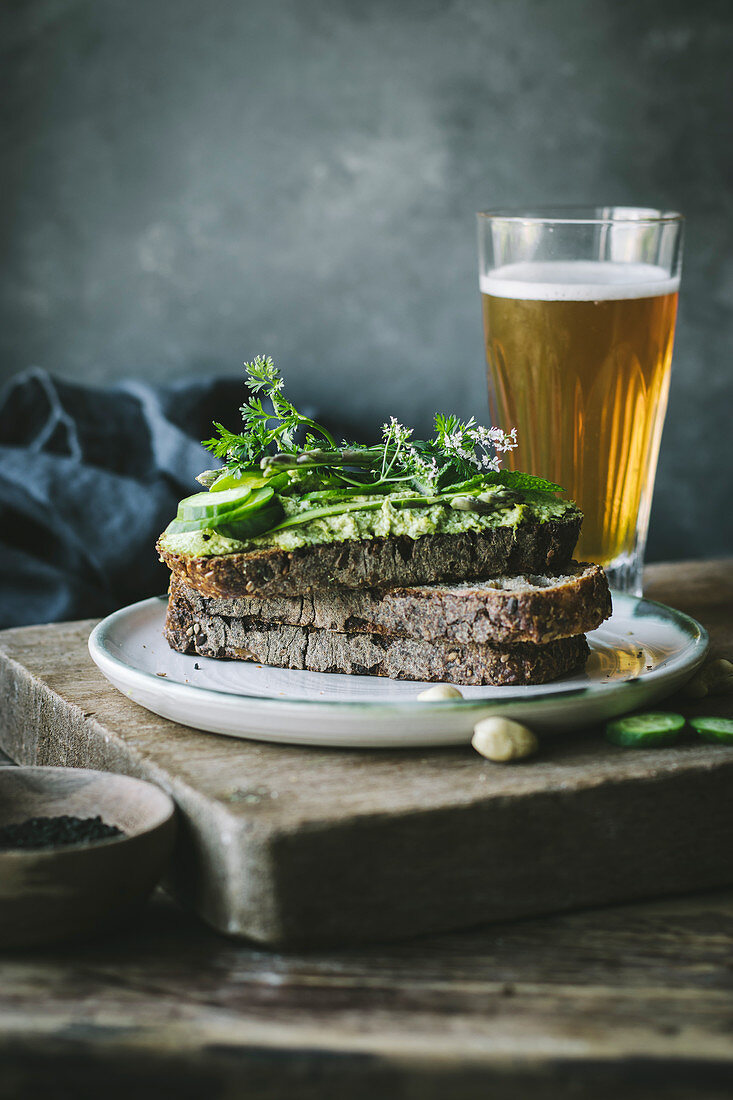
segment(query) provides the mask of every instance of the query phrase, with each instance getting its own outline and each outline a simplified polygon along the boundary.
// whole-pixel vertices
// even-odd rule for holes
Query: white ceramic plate
[[[129,698],[156,714],[194,728],[230,736],[293,744],[356,748],[435,746],[468,743],[477,720],[491,714],[508,715],[528,723],[540,733],[592,724],[660,700],[677,689],[703,661],[709,642],[704,628],[693,619],[666,606],[614,592],[614,616],[588,636],[592,653],[585,670],[545,685],[518,687],[464,687],[464,699],[422,703],[415,698],[428,684],[379,678],[284,670],[252,663],[186,656],[169,649],[162,633],[167,598],[156,596],[109,615],[93,631],[89,640],[90,655],[108,680]]]

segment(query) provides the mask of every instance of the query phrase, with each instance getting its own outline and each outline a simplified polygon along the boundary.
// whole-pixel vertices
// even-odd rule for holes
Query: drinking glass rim
[[[531,209],[521,208],[498,208],[477,212],[477,218],[482,219],[516,223],[543,224],[611,225],[615,224],[648,225],[684,222],[684,217],[680,212],[669,210],[658,210],[646,207],[574,205],[540,206]],[[606,215],[594,213],[599,211],[612,211]]]

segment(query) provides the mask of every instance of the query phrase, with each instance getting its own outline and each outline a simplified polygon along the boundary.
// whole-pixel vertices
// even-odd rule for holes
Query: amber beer
[[[514,264],[482,276],[481,285],[489,385],[494,423],[518,429],[519,448],[507,457],[516,467],[556,480],[579,505],[586,516],[575,557],[608,565],[632,561],[637,550],[637,532],[646,532],[659,447],[668,395],[679,280],[653,265],[572,261]]]

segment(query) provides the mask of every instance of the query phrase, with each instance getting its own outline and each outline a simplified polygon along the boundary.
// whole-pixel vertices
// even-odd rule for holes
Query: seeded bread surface
[[[515,527],[495,527],[482,532],[425,535],[415,540],[405,536],[314,545],[292,550],[270,549],[208,557],[195,557],[169,552],[158,542],[159,556],[175,575],[202,595],[227,597],[246,596],[294,596],[335,586],[353,589],[395,587],[461,581],[501,574],[559,572],[570,562],[582,520],[581,513],[573,510],[559,520],[523,523]]]
[[[363,633],[344,633],[311,627],[254,624],[247,620],[197,613],[179,589],[171,594],[164,634],[171,647],[181,652],[199,656],[251,661],[270,666],[319,672],[380,676],[422,682],[445,682],[467,685],[508,685],[544,683],[583,665],[589,652],[584,636],[565,638],[542,645],[527,643],[505,646],[447,643]]]

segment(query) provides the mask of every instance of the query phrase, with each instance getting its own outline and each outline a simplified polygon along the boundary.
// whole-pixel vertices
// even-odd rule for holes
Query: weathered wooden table
[[[57,1098],[250,1098],[457,1100],[469,1098],[625,1097],[728,1098],[733,1095],[733,890],[505,924],[374,947],[276,954],[220,937],[158,897],[135,927],[99,942],[3,956],[0,960],[0,1099],[46,1096]],[[648,594],[692,613],[710,629],[714,654],[733,656],[733,561],[656,567],[649,571]],[[733,714],[733,698],[716,699],[714,712]]]

